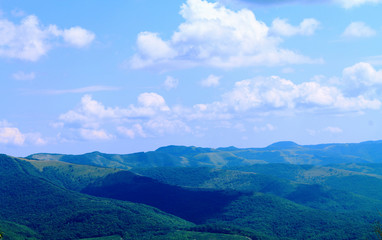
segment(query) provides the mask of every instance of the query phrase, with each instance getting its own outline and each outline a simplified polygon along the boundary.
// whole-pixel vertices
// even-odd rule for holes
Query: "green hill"
[[[34,154],[27,157],[28,161],[2,156],[15,165],[10,167],[5,164],[0,171],[2,179],[13,179],[0,182],[0,190],[6,193],[0,201],[1,206],[7,206],[4,211],[5,215],[0,217],[0,223],[7,224],[7,232],[37,238],[65,239],[64,234],[70,233],[70,238],[112,239],[119,236],[126,238],[157,239],[239,239],[246,237],[260,239],[372,239],[373,226],[380,217],[377,212],[382,208],[382,195],[379,190],[382,186],[382,141],[354,144],[299,145],[292,142],[277,142],[265,148],[206,148],[179,146],[166,146],[153,151],[128,154],[109,154],[94,152],[81,155],[46,154]],[[50,230],[61,226],[65,226],[57,231]]]
[[[332,183],[321,184],[320,181],[298,181],[299,177],[307,172],[300,168],[311,169],[306,166],[281,164],[259,164],[244,168],[243,171],[222,169],[200,168],[161,168],[139,169],[133,170],[141,174],[158,180],[164,183],[180,186],[206,189],[225,190],[239,191],[245,193],[256,193],[258,192],[270,194],[284,198],[305,206],[317,209],[328,210],[338,212],[351,211],[373,211],[382,207],[382,198],[377,197],[381,194],[370,194],[362,195],[357,191],[336,185]],[[376,190],[372,184],[367,187],[360,187],[367,182],[360,182],[359,189],[365,191],[369,188]],[[283,171],[286,177],[278,173],[277,169],[281,170],[285,167]],[[340,175],[336,177],[332,176],[332,181],[341,179]],[[327,168],[320,167],[322,172]],[[265,169],[273,172],[268,173]],[[257,167],[261,170],[256,171]]]
[[[95,181],[100,178],[122,170],[118,169],[98,167],[85,165],[73,164],[64,162],[56,161],[42,161],[28,160],[28,162],[38,169],[42,175],[53,183],[60,186],[70,190],[80,191],[91,183]]]
[[[75,192],[53,184],[41,175],[39,171],[27,162],[0,154],[0,202],[1,210],[0,221],[9,223],[4,229],[4,239],[17,239],[12,237],[15,233],[27,234],[23,237],[35,237],[39,239],[76,239],[88,237],[108,236],[117,234],[127,239],[135,239],[143,234],[148,236],[153,235],[158,231],[163,232],[193,226],[188,222],[147,206],[126,202],[98,198]],[[8,227],[12,224],[17,227]]]

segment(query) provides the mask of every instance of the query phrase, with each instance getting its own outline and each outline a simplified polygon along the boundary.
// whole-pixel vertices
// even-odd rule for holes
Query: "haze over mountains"
[[[301,146],[292,142],[279,142],[264,148],[241,149],[233,147],[215,149],[179,146],[169,146],[160,148],[155,151],[121,155],[96,152],[79,155],[71,155],[40,153],[22,159],[0,154],[0,205],[2,209],[0,216],[0,231],[4,233],[4,239],[165,239],[375,239],[374,225],[380,220],[379,211],[382,207],[382,141],[354,144],[326,144],[310,146]]]

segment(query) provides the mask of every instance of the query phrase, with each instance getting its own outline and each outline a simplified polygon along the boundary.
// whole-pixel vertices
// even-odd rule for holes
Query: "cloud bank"
[[[305,19],[299,26],[295,27],[280,19],[276,20],[271,30],[264,22],[257,20],[253,12],[246,9],[238,11],[233,11],[217,3],[212,3],[202,0],[188,0],[181,8],[180,14],[185,20],[169,40],[162,39],[158,33],[148,32],[142,32],[138,35],[136,43],[137,52],[129,62],[130,66],[135,69],[146,68],[156,68],[163,69],[202,66],[208,66],[220,68],[232,68],[246,66],[296,64],[321,62],[319,60],[314,60],[279,46],[282,41],[281,36],[302,35],[312,35],[319,25],[318,21],[311,19]],[[287,29],[282,29],[282,26],[287,26]]]
[[[360,62],[344,69],[342,75],[336,84],[325,83],[323,77],[300,83],[296,83],[291,80],[276,76],[251,78],[235,82],[232,88],[221,95],[220,99],[212,102],[198,103],[191,106],[183,106],[179,105],[169,106],[163,96],[153,92],[146,92],[139,95],[135,104],[131,104],[126,107],[109,107],[94,99],[89,95],[84,95],[77,107],[59,116],[58,126],[63,127],[62,131],[69,131],[73,133],[76,139],[91,140],[109,140],[121,137],[133,139],[166,136],[170,134],[199,134],[205,130],[202,126],[208,126],[230,128],[236,128],[241,131],[245,131],[245,125],[255,119],[270,116],[309,114],[345,115],[352,113],[360,113],[381,108],[382,70],[377,70],[368,63]],[[251,128],[256,132],[275,131],[276,127],[269,123],[263,126],[259,125]],[[210,86],[214,86],[218,81],[218,77],[211,75],[205,81]],[[341,133],[340,129],[332,126],[325,129],[326,132]]]

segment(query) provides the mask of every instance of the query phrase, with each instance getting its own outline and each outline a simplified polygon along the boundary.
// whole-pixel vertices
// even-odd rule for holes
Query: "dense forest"
[[[382,218],[379,213],[382,207],[382,158],[380,154],[382,142],[368,142],[357,144],[331,144],[312,146],[302,146],[289,142],[280,142],[261,149],[220,148],[216,149],[178,146],[163,147],[151,152],[120,155],[95,152],[83,155],[35,154],[22,159],[0,154],[0,234],[3,239],[176,239],[377,239]]]

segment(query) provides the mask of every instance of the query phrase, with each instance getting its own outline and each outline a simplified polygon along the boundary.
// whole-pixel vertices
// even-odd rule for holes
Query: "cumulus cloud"
[[[0,57],[12,58],[31,61],[36,61],[43,56],[54,46],[55,42],[60,41],[60,40],[72,46],[79,47],[84,47],[90,44],[94,39],[95,35],[91,32],[80,27],[75,27],[68,29],[61,30],[55,25],[43,26],[39,21],[37,17],[33,15],[30,15],[23,18],[19,24],[14,23],[6,19],[0,17]]]
[[[0,144],[14,145],[18,146],[22,146],[26,144],[26,143],[34,145],[44,145],[48,142],[46,140],[42,138],[40,133],[22,133],[19,129],[15,127],[11,124],[4,120],[0,122]]]
[[[343,76],[342,85],[346,92],[349,96],[353,96],[362,94],[373,95],[378,94],[382,89],[382,70],[377,70],[369,63],[361,62],[349,67],[348,67],[343,70]]]
[[[143,93],[139,95],[138,99],[138,103],[142,106],[146,108],[158,109],[162,111],[168,111],[170,110],[168,106],[167,106],[163,97],[158,94],[152,92],[150,93]]]
[[[286,19],[284,19],[276,18],[272,23],[272,25],[270,29],[270,32],[275,35],[282,36],[304,35],[309,36],[309,35],[313,35],[319,26],[320,24],[321,23],[314,19],[313,18],[305,19],[298,25],[300,26],[294,26],[290,25]]]
[[[71,27],[73,28],[63,30],[59,35],[61,35],[66,42],[74,46],[79,47],[84,47],[89,45],[94,39],[95,38],[95,34],[78,26],[76,27]]]
[[[320,62],[322,60],[314,60],[296,53],[290,50],[279,47],[281,40],[279,37],[271,36],[269,27],[264,23],[256,19],[255,14],[246,8],[236,12],[226,8],[218,3],[211,3],[204,0],[189,0],[182,5],[180,13],[185,20],[179,27],[169,40],[163,40],[158,33],[146,32],[140,33],[137,38],[137,52],[130,61],[131,68],[139,68],[156,67],[161,69],[165,68],[203,66],[209,66],[223,68],[231,68],[245,66],[272,65],[312,63]],[[297,34],[301,34],[308,35],[314,32],[318,22],[314,20],[310,19],[303,21],[299,27],[294,27],[287,25]]]
[[[193,106],[196,113],[192,115],[196,118],[207,118],[210,114],[215,118],[221,117],[226,118],[238,117],[240,118],[249,117],[253,115],[262,115],[282,111],[296,112],[303,111],[316,111],[329,110],[337,112],[360,111],[370,109],[379,109],[382,103],[376,98],[371,98],[361,95],[350,97],[345,96],[343,92],[336,87],[323,85],[317,82],[304,82],[300,84],[296,84],[289,80],[281,78],[277,76],[271,76],[273,77],[248,79],[236,82],[234,88],[223,95],[221,101],[217,101],[209,104],[200,104]]]
[[[204,78],[201,82],[201,85],[204,87],[215,87],[219,86],[221,77],[213,75],[212,73],[211,75],[209,75],[205,80]]]
[[[191,132],[191,129],[182,121],[178,119],[165,118],[161,117],[163,118],[158,118],[150,119],[146,124],[145,122],[145,126],[155,131],[160,134],[170,133],[174,133],[178,132],[182,133],[187,132]]]
[[[137,136],[139,136],[145,138],[147,137],[147,135],[144,131],[142,125],[137,123],[138,124],[135,124],[131,127],[129,128],[121,126],[117,127],[117,131],[121,134],[127,136],[132,139],[133,139]]]
[[[243,126],[239,129],[247,129],[243,124],[253,123],[253,119],[262,118],[272,115],[285,114],[289,115],[314,113],[338,114],[357,113],[369,110],[376,110],[381,108],[380,92],[382,84],[382,70],[377,70],[367,63],[359,63],[344,69],[343,74],[335,84],[325,81],[324,76],[317,76],[306,82],[296,83],[278,76],[260,77],[238,81],[233,85],[232,89],[223,94],[220,99],[212,102],[199,103],[189,107],[179,105],[170,107],[163,96],[153,92],[147,92],[139,95],[135,104],[131,104],[125,107],[109,107],[94,99],[89,95],[85,95],[77,107],[59,116],[60,123],[55,126],[77,132],[78,137],[87,140],[111,140],[118,136],[132,139],[141,138],[147,138],[169,134],[201,134],[204,128],[199,126],[207,126],[212,123],[214,127],[226,127]],[[271,124],[251,126],[255,132],[275,131],[276,127]],[[318,131],[322,132],[341,133],[341,128],[331,126]],[[346,89],[347,84],[354,89]]]
[[[363,22],[352,22],[345,30],[342,35],[344,37],[354,38],[369,37],[376,35],[376,31],[370,27],[368,26]]]
[[[76,109],[68,111],[68,112],[59,116],[60,120],[67,124],[72,124],[81,126],[83,128],[99,128],[100,122],[106,119],[117,119],[122,117],[126,114],[125,110],[119,109],[117,106],[116,108],[106,107],[101,103],[97,101],[92,99],[91,95],[86,95],[82,97],[80,105]]]
[[[338,127],[334,127],[331,126],[327,127],[324,129],[324,131],[332,133],[341,133],[344,131],[340,128]]]
[[[131,104],[127,107],[123,108],[117,107],[107,107],[100,102],[93,99],[89,94],[82,97],[81,102],[76,108],[60,115],[59,118],[60,122],[53,125],[76,132],[78,136],[85,140],[107,140],[114,139],[116,134],[122,136],[126,136],[132,139],[139,137],[148,137],[157,134],[172,133],[177,132],[188,131],[187,125],[181,121],[166,103],[163,97],[156,93],[150,92],[140,94],[137,99],[137,104]]]
[[[19,145],[23,145],[26,137],[20,132],[18,128],[10,127],[0,127],[0,143],[5,144]]]
[[[145,32],[143,32],[138,35],[137,42],[137,46],[139,51],[143,58],[148,59],[152,61],[159,60],[163,60],[161,61],[175,57],[177,54],[175,50],[170,47],[169,43],[168,43],[164,41],[159,37],[157,33]]]
[[[175,78],[174,78],[171,76],[167,76],[165,81],[164,84],[165,88],[168,90],[173,89],[177,87],[179,83],[179,80]]]
[[[83,128],[79,129],[79,132],[82,137],[87,140],[109,140],[113,138],[113,135],[107,133],[105,130],[101,129],[86,129]]]

